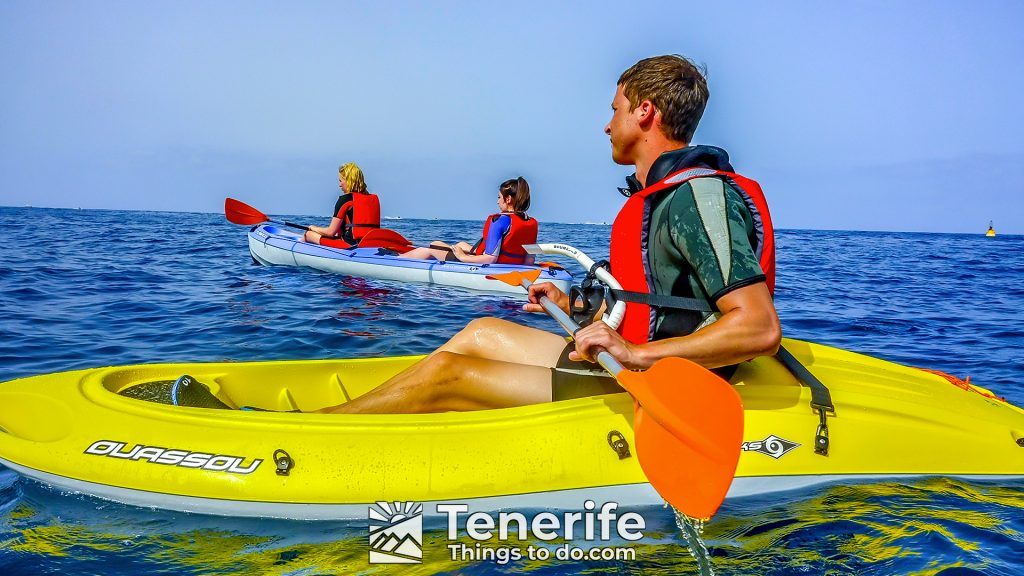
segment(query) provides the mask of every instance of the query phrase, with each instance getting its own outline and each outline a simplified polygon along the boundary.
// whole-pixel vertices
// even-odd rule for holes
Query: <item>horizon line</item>
[[[51,210],[94,211],[123,212],[147,212],[169,214],[219,214],[223,215],[223,211],[173,210],[147,209],[62,207],[25,205],[19,206],[0,204],[0,209],[28,209]],[[775,228],[779,231],[855,232],[893,233],[916,234],[943,234],[973,236],[978,235],[985,236],[987,225],[979,232],[923,231],[897,230],[865,230],[834,228]],[[414,217],[399,215],[382,215],[382,219],[427,221],[476,222],[478,219],[426,217]],[[541,222],[552,224],[590,226],[611,226],[611,223],[580,222],[569,222],[546,220]],[[997,233],[996,237],[1003,236],[1023,236],[1024,232],[998,232],[998,226],[993,226]],[[294,213],[278,213],[284,216],[299,216],[313,218],[326,218],[326,216]]]

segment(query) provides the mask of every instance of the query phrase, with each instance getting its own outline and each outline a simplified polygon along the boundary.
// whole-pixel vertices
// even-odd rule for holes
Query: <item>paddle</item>
[[[398,232],[384,228],[377,228],[369,231],[359,240],[358,247],[381,247],[391,249],[403,253],[408,251],[413,248],[412,242],[407,239]]]
[[[299,224],[272,219],[257,209],[245,203],[232,198],[225,198],[225,216],[232,223],[243,225],[252,225],[267,222],[271,222],[304,230],[311,231],[309,227]],[[412,243],[396,231],[381,228],[369,231],[358,243],[358,247],[375,248],[386,248],[405,253],[412,248]],[[339,237],[327,237],[335,240]]]
[[[740,453],[744,416],[740,398],[728,383],[701,366],[679,357],[663,358],[644,372],[628,371],[606,351],[600,351],[596,360],[634,397],[634,436],[639,463],[652,486],[672,507],[693,518],[710,518],[722,503],[734,476]],[[581,327],[551,300],[542,296],[539,303],[571,336]],[[540,270],[492,275],[487,277],[527,288],[539,277]]]
[[[255,208],[242,202],[229,197],[225,199],[225,215],[228,220],[233,223],[243,225],[250,225],[259,224],[265,222],[271,222],[287,226],[310,231],[309,227],[299,224],[272,219]]]

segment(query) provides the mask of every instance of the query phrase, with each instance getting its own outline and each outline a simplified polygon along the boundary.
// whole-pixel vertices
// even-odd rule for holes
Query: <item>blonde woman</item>
[[[354,163],[347,163],[339,167],[338,179],[341,192],[335,206],[330,224],[326,227],[310,226],[310,230],[305,233],[304,240],[311,243],[335,247],[348,248],[354,245],[370,231],[380,228],[380,202],[377,196],[368,192],[362,170]]]

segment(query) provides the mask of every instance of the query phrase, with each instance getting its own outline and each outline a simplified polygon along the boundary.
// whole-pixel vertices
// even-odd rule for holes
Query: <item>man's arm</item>
[[[596,322],[576,333],[576,351],[570,354],[570,359],[594,361],[601,349],[606,350],[626,367],[633,369],[646,369],[662,358],[670,356],[683,357],[709,368],[736,364],[759,356],[776,354],[781,340],[781,328],[767,285],[762,282],[730,291],[716,302],[722,315],[717,321],[690,335],[665,339],[638,345],[627,341],[603,322]]]

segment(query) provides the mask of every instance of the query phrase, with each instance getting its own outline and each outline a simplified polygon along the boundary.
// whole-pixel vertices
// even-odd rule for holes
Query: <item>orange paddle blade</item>
[[[258,210],[240,201],[230,198],[225,198],[225,216],[231,222],[236,224],[247,225],[258,224],[270,220],[267,216]]]
[[[490,275],[486,276],[487,279],[499,280],[513,286],[521,286],[524,279],[531,283],[535,282],[541,273],[541,270],[524,271],[514,271],[506,273]]]
[[[622,371],[616,378],[636,400],[634,423],[634,438],[639,462],[651,484],[668,503],[688,516],[695,518],[711,518],[723,501],[733,480],[741,449],[744,419],[742,404],[738,394],[728,383],[699,365],[678,357],[661,359],[645,372]]]

